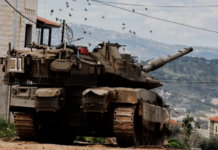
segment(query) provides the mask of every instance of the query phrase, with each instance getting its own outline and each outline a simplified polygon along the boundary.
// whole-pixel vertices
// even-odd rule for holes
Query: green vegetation
[[[217,150],[218,148],[218,138],[216,137],[212,137],[214,138],[210,138],[208,139],[204,138],[201,140],[200,141],[198,145],[198,147],[202,149],[203,150]]]
[[[168,143],[164,145],[165,147],[170,148],[186,149],[188,150],[193,147],[197,148],[201,148],[201,150],[217,150],[218,148],[218,138],[216,137],[209,138],[209,139],[202,137],[194,131],[195,128],[199,128],[199,124],[193,120],[193,117],[185,117],[182,123],[182,128],[179,126],[170,126],[170,129],[172,133],[170,137],[167,137],[167,139]],[[191,125],[192,123],[192,127]]]
[[[6,139],[9,140],[15,137],[16,137],[16,132],[14,124],[10,123],[9,123],[2,117],[0,117],[0,138]]]
[[[183,119],[182,123],[184,138],[184,142],[186,145],[190,145],[187,143],[190,141],[190,137],[191,135],[194,131],[194,129],[199,129],[200,127],[199,123],[195,121],[193,116],[187,116],[187,117]],[[195,143],[195,140],[194,141]]]
[[[77,135],[76,141],[88,142],[94,144],[105,144],[106,142],[105,138],[90,137],[78,136]]]
[[[188,150],[189,149],[186,145],[181,143],[181,141],[180,143],[178,139],[171,138],[173,139],[169,139],[167,140],[168,142],[169,143],[164,146],[167,148],[175,148]]]

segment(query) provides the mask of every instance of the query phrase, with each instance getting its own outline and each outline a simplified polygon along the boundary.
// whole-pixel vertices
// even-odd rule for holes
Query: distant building
[[[183,119],[187,116],[180,115],[177,117],[173,117],[172,120],[174,120],[180,123],[182,123]]]
[[[200,128],[201,129],[194,129],[196,130],[194,131],[203,137],[208,138],[210,137],[209,130],[208,129],[204,129]]]
[[[178,112],[183,114],[186,113],[186,108],[174,108],[174,110]]]
[[[207,126],[209,126],[208,130],[209,130],[210,137],[211,137],[217,136],[218,138],[218,116],[208,119],[211,121],[209,121],[209,125]]]
[[[213,98],[211,102],[213,105],[218,105],[218,98]]]

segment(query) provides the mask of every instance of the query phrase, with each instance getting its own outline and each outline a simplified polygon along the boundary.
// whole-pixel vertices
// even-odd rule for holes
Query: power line
[[[176,81],[193,81],[194,79],[187,80],[187,78],[182,78],[184,79],[180,78],[182,79],[170,79],[162,78],[158,78],[164,80],[168,81],[166,80],[173,81],[171,80]],[[218,82],[218,80],[204,80],[204,81],[211,82]],[[199,82],[202,82],[203,80],[204,79],[199,79],[195,81]],[[195,79],[196,79],[196,78],[195,77]]]
[[[93,38],[97,40],[102,42],[103,41],[91,35],[87,34],[88,35]],[[72,28],[82,33],[84,32],[82,31],[77,29],[71,26]]]
[[[218,109],[218,106],[213,105],[208,103],[205,103],[195,99],[187,97],[187,96],[173,92],[174,91],[164,90],[165,91],[170,92],[168,93],[172,93],[176,95],[181,96],[190,100],[195,101],[199,103],[203,103],[202,104],[210,106]]]
[[[211,83],[209,84],[214,84],[218,83],[218,81],[213,82],[215,81],[182,81],[168,80],[161,80],[161,82],[170,83],[198,83],[207,84]],[[170,82],[173,81],[175,82]]]
[[[166,22],[167,22],[179,25],[184,26],[191,28],[192,28],[205,31],[214,33],[218,33],[218,31],[215,31],[203,28],[193,26],[185,24],[172,21],[164,19],[163,19],[156,17],[151,16],[141,13],[130,10],[120,7],[119,7],[112,5],[102,2],[94,0],[92,0],[92,1],[100,3],[104,5],[105,5],[119,9],[133,13],[144,16],[150,18],[163,21]]]
[[[59,27],[53,35],[52,35],[51,39],[55,36],[58,31],[59,33]]]
[[[173,7],[178,8],[188,8],[186,7],[191,8],[189,7],[193,8],[208,7],[218,7],[218,5],[207,5],[203,6],[205,5],[200,6],[198,5],[199,6],[194,5],[190,5],[176,6],[168,6],[154,5],[146,5],[134,4],[120,3],[112,2],[97,0],[91,0],[93,1],[105,3],[115,4],[122,5],[138,6],[149,7],[162,7],[175,8]]]

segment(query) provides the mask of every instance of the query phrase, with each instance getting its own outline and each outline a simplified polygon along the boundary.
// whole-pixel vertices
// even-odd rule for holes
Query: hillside
[[[200,101],[204,101],[204,99],[206,103],[211,103],[211,100],[218,97],[218,70],[215,68],[218,68],[218,59],[206,60],[208,59],[203,58],[191,57],[185,56],[174,61],[155,71],[151,72],[151,74],[160,79],[164,84],[163,90],[167,90],[175,92]],[[189,100],[181,96],[172,95],[170,97],[165,95],[165,98],[169,103],[189,106],[189,112],[193,112],[198,109],[205,110],[210,109],[214,107],[207,106],[197,102]],[[142,62],[143,65],[147,64],[147,62],[143,61]]]
[[[82,37],[84,37],[84,39],[80,41],[73,42],[73,44],[77,45],[81,45],[88,46],[88,43],[92,44],[89,48],[90,52],[99,43],[103,41],[107,41],[114,42],[118,43],[122,45],[126,45],[125,50],[124,52],[121,48],[121,53],[130,53],[135,56],[139,56],[139,60],[146,60],[158,57],[160,56],[165,57],[178,51],[184,49],[182,48],[193,47],[195,51],[188,55],[190,56],[197,57],[203,57],[207,59],[214,59],[218,58],[218,48],[210,47],[205,47],[190,45],[176,45],[166,44],[159,42],[156,41],[152,39],[144,38],[132,34],[127,31],[123,33],[118,32],[110,30],[106,30],[99,28],[94,27],[80,24],[73,24],[71,23],[67,25],[69,25],[73,31],[74,40],[75,39]],[[57,29],[54,29],[52,35],[52,45],[57,45],[60,43],[61,39],[61,30],[60,28],[58,33],[57,31],[56,33]],[[48,32],[49,31],[45,30],[45,37],[48,37]],[[48,39],[44,38],[45,44],[46,44],[48,40]],[[36,38],[36,42],[38,42],[39,38],[37,36]],[[84,31],[86,31],[86,34],[84,34]]]
[[[139,57],[139,60],[146,60],[158,57],[160,56],[165,57],[170,54],[174,53],[181,49],[189,47],[193,47],[195,51],[188,55],[190,56],[197,57],[203,57],[209,59],[214,59],[218,58],[218,48],[208,47],[203,47],[191,45],[174,45],[166,44],[152,40],[154,39],[143,38],[136,35],[131,34],[126,31],[126,33],[121,33],[114,31],[110,30],[106,30],[99,28],[94,27],[80,24],[75,24],[69,23],[71,24],[67,24],[72,28],[74,36],[75,40],[76,39],[80,37],[84,37],[84,39],[80,41],[72,43],[78,45],[83,45],[88,46],[88,43],[93,44],[88,48],[91,50],[99,43],[103,41],[117,42],[121,44],[122,45],[126,45],[125,49],[127,49],[125,51],[121,50],[122,53],[131,53],[131,54]],[[61,35],[61,29],[56,34],[56,30],[55,28],[53,32],[52,45],[56,45],[60,43]],[[86,34],[84,34],[84,31],[86,31]]]

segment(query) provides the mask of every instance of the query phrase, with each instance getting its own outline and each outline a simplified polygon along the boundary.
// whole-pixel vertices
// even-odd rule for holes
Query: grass
[[[189,150],[189,149],[185,144],[181,143],[176,139],[174,138],[170,138],[172,139],[168,139],[168,144],[164,145],[165,147],[170,148],[175,148]]]
[[[0,117],[0,138],[3,139],[10,140],[15,137],[16,137],[16,132],[14,124],[10,123],[9,123],[2,117]]]
[[[79,136],[77,136],[76,141],[88,142],[94,144],[105,144],[106,143],[105,138],[90,137]]]

